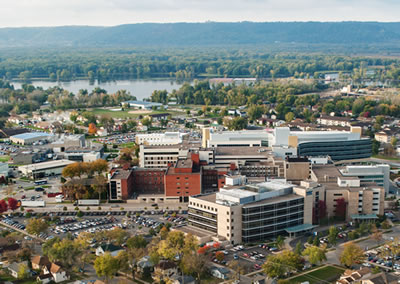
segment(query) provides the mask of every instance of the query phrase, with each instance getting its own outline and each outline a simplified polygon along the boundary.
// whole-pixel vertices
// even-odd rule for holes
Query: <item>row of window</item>
[[[192,205],[196,207],[203,208],[208,210],[217,212],[217,208],[212,207],[201,204],[190,201],[189,204],[190,205]]]

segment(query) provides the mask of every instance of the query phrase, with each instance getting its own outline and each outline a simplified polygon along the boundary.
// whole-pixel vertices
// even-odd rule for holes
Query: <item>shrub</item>
[[[67,207],[65,205],[63,208],[63,211],[67,211]]]
[[[79,209],[78,205],[77,208],[76,206],[74,210],[78,211]]]
[[[77,217],[82,217],[83,216],[83,212],[79,210],[77,213]]]
[[[90,209],[89,205],[86,209],[88,212]]]
[[[102,209],[100,205],[98,208],[98,210],[101,210]]]

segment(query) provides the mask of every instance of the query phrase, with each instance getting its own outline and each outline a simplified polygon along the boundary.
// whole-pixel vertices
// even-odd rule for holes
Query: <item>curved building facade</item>
[[[371,157],[372,153],[372,143],[371,139],[362,139],[358,140],[336,141],[309,142],[302,143],[298,145],[298,156],[324,156],[329,155],[333,161],[343,160],[358,159],[367,158]]]

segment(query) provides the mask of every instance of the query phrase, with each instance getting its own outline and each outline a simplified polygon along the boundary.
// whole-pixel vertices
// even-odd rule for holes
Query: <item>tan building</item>
[[[312,207],[313,209],[312,189],[304,187],[296,187],[288,183],[276,181],[262,183],[231,186],[226,186],[217,193],[190,197],[189,202],[189,210],[188,221],[189,227],[193,227],[198,230],[212,233],[218,240],[226,240],[232,243],[245,243],[261,241],[274,238],[279,235],[286,234],[291,227],[293,232],[309,230],[313,228],[312,223]]]
[[[339,168],[334,165],[318,165],[312,167],[311,178],[325,188],[325,199],[328,217],[332,217],[337,215],[336,208],[338,200],[343,198],[346,204],[346,211],[345,216],[347,221],[359,219],[364,219],[368,218],[373,219],[378,215],[384,215],[384,195],[385,191],[383,187],[378,185],[374,182],[366,182],[362,181],[357,177],[343,176]]]

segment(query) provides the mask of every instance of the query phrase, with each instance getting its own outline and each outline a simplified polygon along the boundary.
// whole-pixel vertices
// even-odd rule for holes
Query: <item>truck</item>
[[[84,206],[96,206],[100,205],[100,201],[97,199],[80,199],[82,200],[78,200],[78,202],[73,205]]]
[[[21,206],[26,207],[45,207],[45,201],[43,200],[21,200]]]

